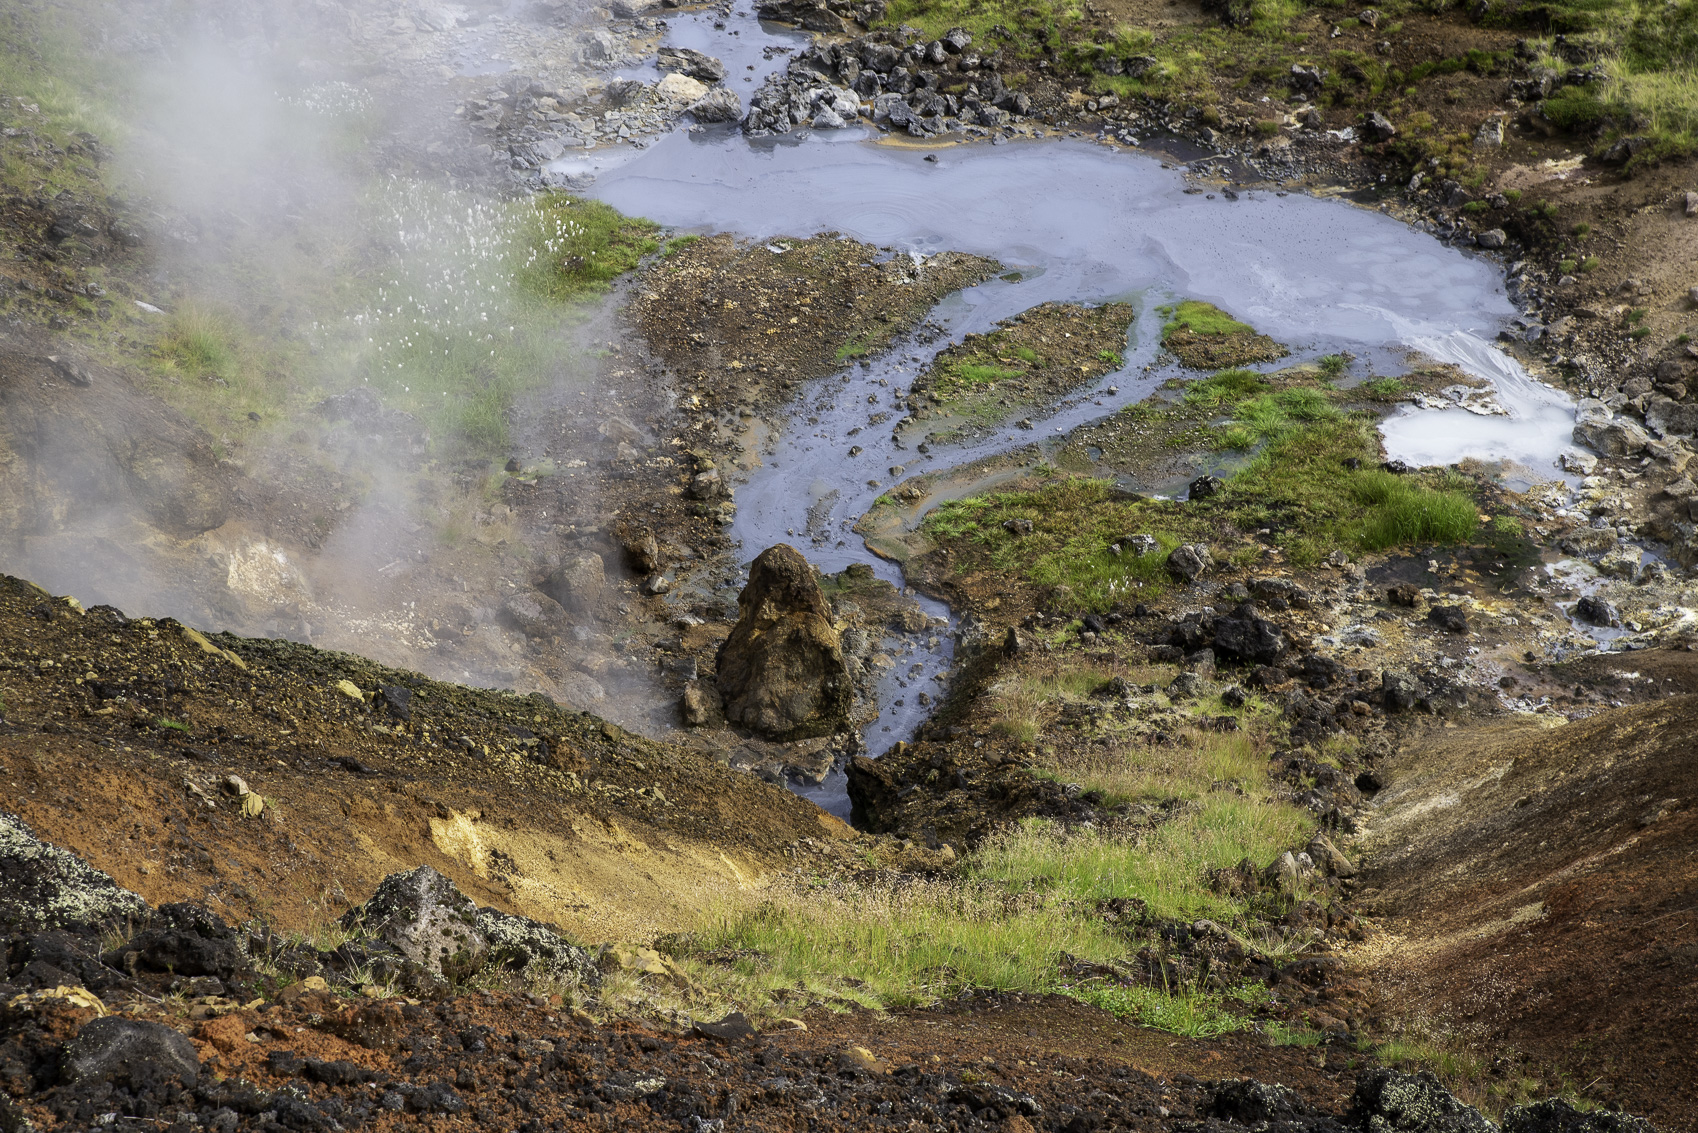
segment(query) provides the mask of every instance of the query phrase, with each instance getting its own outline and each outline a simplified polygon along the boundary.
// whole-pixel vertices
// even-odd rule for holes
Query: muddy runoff
[[[884,351],[804,387],[785,423],[773,422],[740,484],[730,530],[745,562],[776,542],[797,545],[826,573],[859,563],[901,586],[900,551],[884,540],[864,541],[855,524],[882,497],[924,473],[1042,459],[1074,431],[1145,398],[1178,371],[1161,347],[1162,306],[1182,297],[1207,300],[1292,348],[1295,361],[1348,352],[1377,372],[1399,372],[1412,350],[1437,358],[1492,386],[1503,412],[1483,415],[1459,409],[1403,409],[1386,423],[1387,453],[1442,464],[1465,456],[1508,463],[1525,482],[1559,479],[1558,456],[1571,445],[1572,413],[1567,397],[1539,382],[1490,344],[1504,320],[1515,314],[1492,260],[1447,249],[1430,236],[1349,202],[1268,191],[1204,192],[1175,163],[1074,139],[947,147],[880,141],[871,130],[818,131],[779,142],[698,128],[663,138],[645,150],[569,165],[591,196],[682,231],[735,234],[763,242],[774,258],[793,254],[785,238],[837,233],[920,264],[945,250],[992,258],[1006,269],[995,278],[946,297],[922,326]],[[940,415],[912,392],[939,352],[1044,305],[1128,303],[1137,312],[1113,364],[1059,396],[1003,418]],[[911,638],[882,677],[879,718],[864,729],[865,746],[875,754],[912,735],[943,688],[953,658],[950,632]],[[848,814],[843,777],[837,772],[806,793],[834,813]],[[924,502],[928,506],[988,484],[984,476],[965,476]],[[934,617],[948,617],[946,607],[922,598]],[[1140,487],[1183,492],[1180,484]]]

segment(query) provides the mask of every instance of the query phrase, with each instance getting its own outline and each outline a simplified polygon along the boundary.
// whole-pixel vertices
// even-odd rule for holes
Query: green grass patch
[[[1402,396],[1406,391],[1406,385],[1401,379],[1389,377],[1380,377],[1365,383],[1362,388],[1369,396],[1377,400],[1394,400]]]
[[[1254,333],[1254,328],[1233,318],[1213,305],[1199,300],[1184,300],[1174,305],[1157,309],[1167,317],[1163,327],[1164,340],[1182,328],[1199,335],[1223,336],[1244,333]]]
[[[1364,470],[1355,477],[1352,486],[1353,495],[1366,511],[1359,531],[1358,542],[1364,549],[1379,550],[1396,545],[1464,542],[1474,534],[1478,526],[1478,512],[1474,499],[1460,492],[1437,490],[1381,470]]]
[[[1183,400],[1188,404],[1209,407],[1218,407],[1236,403],[1267,389],[1269,385],[1267,378],[1260,373],[1243,369],[1229,369],[1186,384]]]
[[[1334,419],[1340,416],[1340,412],[1323,391],[1310,387],[1296,387],[1248,399],[1235,406],[1233,423],[1220,434],[1223,447],[1238,450],[1247,450],[1260,443],[1285,436],[1307,424]]]

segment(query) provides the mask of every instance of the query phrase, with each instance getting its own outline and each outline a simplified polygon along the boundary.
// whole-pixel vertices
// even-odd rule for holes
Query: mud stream
[[[909,337],[869,364],[856,364],[806,390],[737,494],[736,535],[747,559],[778,541],[800,545],[824,571],[863,561],[900,586],[900,569],[868,552],[850,527],[890,486],[915,473],[945,469],[1023,445],[1053,443],[1073,429],[1144,398],[1175,370],[1159,357],[1160,304],[1179,297],[1206,299],[1292,348],[1295,360],[1346,350],[1380,373],[1399,373],[1412,349],[1491,382],[1507,416],[1478,416],[1459,409],[1403,410],[1383,425],[1388,455],[1417,464],[1449,463],[1467,457],[1515,462],[1529,479],[1557,478],[1556,457],[1569,445],[1574,411],[1566,396],[1536,381],[1491,342],[1513,314],[1496,261],[1446,248],[1431,236],[1348,202],[1264,190],[1212,195],[1187,181],[1187,169],[1080,139],[950,147],[880,142],[875,131],[861,127],[772,141],[701,128],[673,133],[641,151],[600,152],[559,163],[559,171],[593,179],[590,195],[677,229],[765,239],[836,232],[916,258],[949,249],[996,258],[1011,274],[951,296],[931,314],[944,333]],[[891,431],[904,412],[895,403],[943,345],[1046,301],[1130,301],[1139,307],[1122,367],[1022,429],[1010,424],[963,443],[919,453]],[[950,633],[899,656],[881,687],[882,715],[863,736],[873,754],[910,735],[928,713],[917,693],[937,693],[950,663]],[[746,64],[757,47],[793,47],[798,41],[743,16],[717,29],[701,14],[674,20],[674,41]],[[838,814],[847,810],[839,774],[808,795]]]

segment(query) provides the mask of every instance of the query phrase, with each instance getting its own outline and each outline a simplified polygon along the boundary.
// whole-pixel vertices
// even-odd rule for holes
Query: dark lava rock
[[[830,734],[846,724],[852,700],[852,684],[831,612],[812,567],[796,549],[782,543],[763,552],[752,565],[749,582],[739,597],[739,619],[717,655],[717,686],[723,698],[726,719],[774,740],[792,740]]]
[[[1463,1103],[1442,1086],[1430,1072],[1412,1075],[1377,1067],[1359,1076],[1352,1098],[1352,1116],[1356,1123],[1376,1133],[1495,1133],[1495,1126],[1477,1111]]]
[[[1553,1098],[1530,1105],[1512,1107],[1504,1113],[1501,1128],[1504,1133],[1655,1133],[1652,1124],[1644,1119],[1628,1114],[1605,1111],[1580,1112],[1562,1099]]]
[[[1311,1110],[1295,1091],[1286,1086],[1249,1080],[1224,1080],[1216,1088],[1209,1104],[1208,1115],[1246,1126],[1307,1115]]]
[[[11,938],[9,943],[0,940],[0,975],[10,983],[31,990],[45,988],[80,985],[97,994],[103,994],[113,989],[129,989],[135,986],[94,954],[98,949],[91,938],[55,931]]]
[[[529,919],[485,907],[478,910],[475,923],[489,945],[485,967],[498,967],[522,973],[527,979],[567,983],[590,988],[600,987],[603,978],[590,953],[567,940],[551,927]]]
[[[1166,563],[1169,573],[1178,579],[1188,583],[1194,581],[1214,563],[1206,546],[1199,544],[1184,544],[1171,551]]]
[[[108,874],[93,868],[69,852],[39,840],[21,819],[0,811],[0,929],[10,933],[63,929],[73,931],[94,930],[147,916],[148,904],[138,895],[117,885]]]
[[[1253,605],[1246,603],[1231,617],[1217,618],[1214,624],[1213,648],[1217,655],[1222,654],[1247,662],[1270,665],[1278,661],[1286,651],[1286,640],[1276,625],[1259,616]]]
[[[731,1041],[750,1037],[756,1034],[756,1030],[747,1017],[741,1012],[733,1012],[716,1022],[698,1022],[692,1025],[692,1033],[698,1036],[721,1041]]]
[[[116,1017],[103,1017],[91,1020],[65,1048],[61,1061],[62,1075],[67,1082],[104,1081],[146,1088],[176,1079],[192,1089],[198,1082],[201,1066],[192,1042],[185,1036],[161,1024]]]
[[[1428,613],[1427,620],[1432,624],[1448,633],[1464,634],[1470,631],[1466,613],[1460,606],[1433,606]]]
[[[444,876],[430,866],[422,865],[410,872],[392,874],[384,878],[369,901],[341,917],[343,927],[363,929],[428,971],[450,980],[467,978],[482,965],[490,946],[480,927],[477,907]]]
[[[1390,604],[1411,608],[1417,605],[1420,595],[1420,589],[1411,582],[1399,582],[1387,588],[1387,600]]]
[[[1591,625],[1606,627],[1617,627],[1621,625],[1620,613],[1615,606],[1605,599],[1595,596],[1584,596],[1574,606],[1574,617]]]
[[[1224,482],[1219,477],[1212,475],[1204,475],[1191,482],[1188,487],[1188,498],[1194,501],[1206,499],[1217,495],[1224,487]]]
[[[1410,711],[1417,705],[1423,691],[1419,682],[1408,673],[1399,670],[1387,669],[1381,673],[1381,690],[1383,707],[1389,712],[1397,713]]]
[[[127,942],[106,955],[107,962],[127,969],[133,966],[186,977],[211,976],[228,981],[249,970],[251,965],[236,931],[207,909],[189,901],[162,906],[153,921]]]
[[[402,721],[410,720],[413,696],[412,691],[401,686],[389,685],[380,685],[378,689],[378,698],[391,715]]]

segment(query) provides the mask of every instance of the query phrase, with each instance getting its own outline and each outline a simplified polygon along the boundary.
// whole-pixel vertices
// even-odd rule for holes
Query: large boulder
[[[698,122],[709,123],[730,122],[740,120],[743,115],[743,108],[739,96],[733,91],[724,87],[713,87],[702,97],[685,108]]]
[[[1629,456],[1644,450],[1651,438],[1645,429],[1629,419],[1617,417],[1600,401],[1585,399],[1579,403],[1572,438],[1576,443],[1584,445],[1603,455],[1616,457]]]
[[[1206,544],[1184,544],[1171,551],[1166,564],[1169,572],[1175,579],[1188,583],[1193,582],[1214,564]]]
[[[1580,1111],[1558,1097],[1532,1104],[1512,1107],[1505,1111],[1502,1122],[1503,1133],[1653,1133],[1654,1128],[1648,1120],[1629,1114],[1604,1110]]]
[[[829,734],[846,724],[852,700],[852,683],[828,605],[811,565],[793,548],[782,543],[763,552],[752,564],[749,581],[739,597],[739,619],[717,655],[717,683],[727,720],[774,740],[793,740]]]
[[[479,908],[433,867],[422,865],[412,871],[387,875],[367,902],[340,918],[344,928],[359,929],[388,945],[433,974],[452,980],[463,980],[481,968],[489,951],[489,941],[479,923]]]
[[[1651,395],[1646,406],[1645,419],[1647,426],[1661,436],[1679,435],[1688,436],[1698,433],[1698,402],[1677,402],[1670,398],[1660,395]]]
[[[66,1047],[61,1058],[61,1073],[67,1082],[106,1081],[144,1089],[177,1080],[191,1089],[198,1083],[201,1065],[193,1043],[185,1036],[162,1024],[119,1017],[104,1017],[91,1020]]]
[[[108,961],[129,971],[135,967],[189,977],[211,976],[228,981],[248,970],[250,963],[237,932],[209,910],[190,902],[162,905],[156,918],[141,931],[107,955]]]
[[[545,586],[547,593],[567,612],[577,614],[590,613],[599,603],[606,587],[605,562],[599,554],[584,553],[569,558],[548,577]]]
[[[21,819],[0,811],[0,932],[19,933],[59,930],[89,931],[147,917],[149,910],[144,898],[118,885],[109,875],[86,864],[73,854],[39,840]]]

